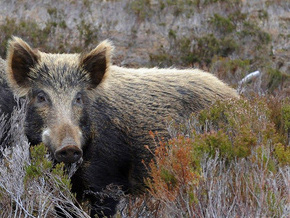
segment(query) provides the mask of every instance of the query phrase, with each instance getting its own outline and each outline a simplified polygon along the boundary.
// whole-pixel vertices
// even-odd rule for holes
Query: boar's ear
[[[13,37],[8,43],[7,62],[7,66],[8,80],[12,88],[16,90],[20,95],[25,95],[30,88],[29,77],[29,73],[31,69],[37,64],[40,58],[39,54],[37,50],[33,50],[28,44],[21,39],[17,37]]]
[[[104,79],[105,74],[107,70],[110,65],[111,59],[111,54],[113,50],[113,46],[112,45],[109,41],[105,40],[106,41],[101,42],[98,46],[87,54],[81,55],[80,58],[80,66],[88,72],[90,77],[91,83],[90,89],[92,89],[96,88],[99,83]]]

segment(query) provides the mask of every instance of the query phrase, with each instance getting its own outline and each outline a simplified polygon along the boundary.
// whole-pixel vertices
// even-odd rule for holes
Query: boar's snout
[[[78,148],[79,147],[72,145],[70,145],[65,147],[61,149],[60,149],[55,152],[55,157],[57,161],[67,163],[73,163],[79,160],[82,156],[82,150]]]
[[[72,163],[76,162],[82,157],[83,153],[81,149],[76,145],[75,146],[74,140],[70,139],[72,138],[67,138],[65,139],[64,139],[61,147],[55,151],[55,157],[57,161],[67,163]]]

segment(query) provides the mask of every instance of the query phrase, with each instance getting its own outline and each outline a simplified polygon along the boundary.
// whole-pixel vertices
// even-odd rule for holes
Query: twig
[[[261,76],[261,72],[259,71],[255,71],[251,73],[246,76],[241,80],[238,83],[238,90],[237,88],[238,93],[241,93],[243,85],[250,82],[254,79]]]

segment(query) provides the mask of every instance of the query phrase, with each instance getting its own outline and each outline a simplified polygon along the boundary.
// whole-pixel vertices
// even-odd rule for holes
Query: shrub
[[[214,14],[214,16],[210,19],[210,23],[214,26],[215,26],[217,30],[221,32],[223,34],[228,34],[234,31],[236,27],[235,26],[233,22],[228,18],[222,16],[218,14]]]
[[[25,114],[24,107],[18,107],[13,113],[9,121],[6,116],[2,116],[0,121],[1,125],[7,127],[0,130],[0,139],[4,137],[10,141],[2,140],[3,143],[0,151],[2,155],[0,162],[0,217],[56,217],[56,208],[59,213],[63,213],[70,217],[74,215],[77,217],[89,217],[80,207],[75,206],[76,201],[74,196],[70,191],[71,186],[68,174],[64,173],[64,164],[59,164],[53,165],[52,161],[47,158],[47,150],[43,144],[36,146],[30,148],[28,141],[24,134],[24,126]]]
[[[231,54],[238,48],[238,44],[235,41],[235,40],[229,37],[225,37],[221,39],[219,39],[212,34],[209,34],[202,37],[198,37],[196,38],[196,42],[194,46],[193,51],[190,51],[189,48],[190,41],[185,39],[182,40],[181,47],[182,55],[183,53],[182,59],[188,63],[193,63],[195,62],[205,64],[209,66],[211,64],[212,60],[212,59],[215,55],[223,57],[229,56]]]
[[[172,137],[169,141],[157,140],[158,133],[151,133],[156,141],[155,161],[150,163],[151,175],[147,180],[150,195],[140,198],[135,201],[128,202],[127,208],[133,216],[147,215],[177,217],[212,217],[216,216],[243,217],[263,216],[268,217],[286,217],[290,214],[287,210],[287,201],[289,194],[289,155],[289,148],[285,143],[285,133],[287,125],[282,127],[285,131],[279,131],[271,118],[273,112],[266,99],[257,97],[249,100],[241,99],[225,103],[217,102],[210,108],[194,114],[188,122],[182,125],[173,123],[168,127]],[[280,107],[285,109],[286,101],[279,101]],[[140,206],[138,210],[132,209],[136,203]],[[279,117],[282,124],[285,115]],[[285,114],[283,109],[280,113]]]

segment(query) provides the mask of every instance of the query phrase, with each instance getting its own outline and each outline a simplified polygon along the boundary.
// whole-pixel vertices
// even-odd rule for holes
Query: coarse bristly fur
[[[72,191],[76,192],[78,199],[88,198],[91,203],[91,215],[109,216],[114,214],[118,200],[108,196],[101,199],[99,193],[110,184],[119,186],[127,193],[136,193],[144,187],[143,179],[148,173],[143,161],[147,164],[152,158],[152,154],[145,146],[154,150],[154,143],[148,131],[157,131],[160,136],[169,137],[166,128],[166,120],[169,118],[181,123],[192,113],[208,106],[218,99],[238,98],[236,91],[209,73],[196,69],[179,70],[175,69],[163,69],[151,68],[131,69],[111,65],[111,54],[114,48],[109,41],[104,41],[90,52],[81,54],[49,54],[35,50],[19,38],[15,37],[9,42],[7,60],[7,78],[14,93],[25,97],[29,100],[26,119],[26,135],[32,144],[43,142],[48,148],[55,160],[67,163],[77,162],[82,158],[83,162],[72,178]]]

